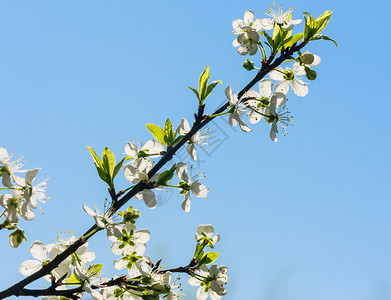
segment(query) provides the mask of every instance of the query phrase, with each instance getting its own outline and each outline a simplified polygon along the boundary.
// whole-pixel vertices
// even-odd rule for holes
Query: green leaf
[[[171,121],[168,119],[167,118],[164,128],[164,140],[166,141],[166,145],[171,146],[175,138],[176,133],[176,131],[174,135],[172,128],[173,128],[172,125]]]
[[[97,167],[102,167],[102,163],[101,160],[94,150],[89,146],[86,146],[86,147],[90,152],[90,153],[93,158],[94,162]]]
[[[89,268],[88,268],[91,272],[93,274],[97,274],[102,270],[103,266],[102,264],[96,264],[89,266]]]
[[[198,100],[200,101],[200,97],[198,91],[196,89],[189,87],[188,88],[193,91],[196,95]]]
[[[207,86],[207,82],[210,77],[209,70],[209,66],[207,66],[204,71],[200,76],[199,83],[199,91],[200,101],[202,101],[207,97],[205,97]]]
[[[299,33],[294,35],[289,37],[289,38],[284,41],[284,46],[285,48],[292,47],[294,43],[296,43],[301,39],[303,38],[303,33]]]
[[[105,169],[101,160],[99,157],[91,147],[87,146],[86,145],[87,150],[88,148],[92,156],[99,176],[102,180],[104,182],[110,186],[111,185],[110,176],[105,170]]]
[[[319,34],[326,26],[332,14],[333,13],[329,10],[326,11],[316,19],[316,31],[314,35]]]
[[[261,34],[265,36],[268,42],[268,44],[272,49],[274,46],[273,40],[272,38],[267,32],[263,31],[261,31]]]
[[[197,261],[200,261],[204,254],[203,247],[204,249],[204,245],[199,243],[197,243],[196,249],[194,254],[194,258],[195,257]]]
[[[73,272],[69,278],[68,278],[66,282],[68,283],[66,284],[75,285],[79,285],[81,282],[82,281],[78,278],[76,276]]]
[[[154,138],[160,142],[161,143],[165,145],[167,145],[164,139],[164,133],[163,129],[158,126],[159,125],[150,124],[146,124],[146,128],[150,131]]]
[[[316,31],[316,22],[314,18],[309,14],[305,12],[304,13],[306,16],[307,14],[307,19],[305,16],[305,24],[304,35],[303,37],[305,42],[307,42],[315,35]]]
[[[112,180],[112,174],[114,173],[114,169],[116,164],[116,159],[114,153],[106,147],[105,147],[102,153],[102,164],[105,169]]]
[[[314,36],[309,40],[313,41],[311,40],[322,40],[320,39],[331,41],[338,47],[338,45],[336,41],[326,35],[320,34],[318,34]]]
[[[184,136],[180,136],[176,137],[172,144],[173,146],[177,144]]]
[[[216,252],[207,252],[209,253],[205,253],[201,260],[204,264],[208,264],[212,263],[218,258],[220,254]]]
[[[216,81],[214,81],[210,83],[207,87],[204,100],[210,95],[213,90],[219,83],[222,84],[222,81],[220,80]]]

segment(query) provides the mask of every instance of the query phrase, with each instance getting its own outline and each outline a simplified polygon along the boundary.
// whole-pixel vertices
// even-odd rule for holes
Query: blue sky
[[[152,236],[146,253],[154,260],[162,257],[166,267],[174,267],[187,264],[194,250],[194,233],[198,225],[211,223],[222,238],[216,248],[221,254],[218,263],[228,265],[230,279],[226,299],[307,300],[345,299],[370,300],[391,299],[391,258],[389,182],[390,174],[390,128],[388,118],[391,107],[387,93],[389,82],[389,2],[378,1],[376,13],[367,19],[369,7],[367,1],[280,1],[283,7],[295,6],[294,18],[301,18],[301,12],[307,11],[316,17],[328,9],[334,12],[325,33],[338,40],[339,48],[327,41],[315,41],[306,48],[322,57],[322,63],[317,67],[318,79],[311,84],[309,93],[304,99],[289,94],[289,107],[296,121],[286,137],[280,136],[277,144],[268,138],[269,127],[260,121],[248,135],[228,126],[224,120],[218,120],[210,127],[215,139],[209,154],[201,153],[201,162],[196,171],[206,172],[205,184],[211,189],[209,200],[193,198],[191,212],[187,214],[180,209],[181,198],[176,191],[155,210],[149,210],[138,199],[131,202],[142,214],[137,227],[150,229]],[[20,225],[27,230],[28,243],[17,249],[10,249],[6,232],[1,232],[2,246],[1,290],[22,278],[17,269],[21,262],[30,258],[29,245],[37,239],[48,244],[57,237],[57,231],[73,230],[79,236],[94,222],[81,208],[84,203],[102,209],[108,195],[104,184],[99,179],[85,145],[91,146],[99,152],[107,145],[118,157],[127,141],[135,137],[145,141],[152,138],[145,128],[146,123],[162,124],[168,116],[177,125],[183,116],[191,120],[197,102],[187,86],[195,86],[199,75],[207,64],[211,69],[211,79],[224,81],[207,101],[209,111],[225,101],[224,90],[225,85],[244,87],[255,75],[242,69],[243,59],[232,45],[231,21],[243,17],[245,9],[252,9],[259,18],[271,3],[256,1],[149,1],[145,2],[119,1],[0,1],[0,92],[2,129],[0,133],[0,145],[24,158],[29,168],[40,167],[50,179],[48,191],[50,199],[34,221]],[[116,275],[111,262],[116,258],[109,250],[110,244],[101,233],[89,243],[97,255],[95,262],[103,263],[108,276]],[[184,281],[184,291],[192,300],[194,291]],[[116,186],[126,187],[126,181],[120,177]]]

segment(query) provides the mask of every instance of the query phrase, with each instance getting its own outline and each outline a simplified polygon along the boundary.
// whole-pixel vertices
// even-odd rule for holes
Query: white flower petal
[[[21,207],[21,214],[24,219],[29,221],[34,219],[35,217],[35,215],[32,210],[28,207],[28,203],[26,202],[24,202]]]
[[[185,182],[189,182],[189,178],[187,174],[187,167],[185,163],[183,162],[178,162],[177,165],[176,172],[178,176],[181,180]]]
[[[193,144],[188,144],[187,147],[187,151],[188,153],[195,162],[197,159],[197,153],[195,147],[195,145]]]
[[[152,209],[156,208],[157,204],[157,201],[155,193],[152,190],[146,189],[142,191],[142,195],[144,202],[147,206],[147,207]]]
[[[276,68],[268,73],[268,75],[271,79],[279,81],[284,79],[284,74],[282,73],[280,73],[284,71],[285,70],[280,67],[276,67]],[[279,72],[280,70],[281,72]]]
[[[276,84],[275,90],[276,92],[280,92],[284,94],[287,94],[289,90],[289,80],[286,80],[284,79],[280,81]]]
[[[200,183],[196,181],[191,184],[191,191],[195,196],[200,197],[206,197],[208,192],[208,191],[205,185]]]
[[[39,169],[29,170],[28,170],[25,176],[25,181],[29,184],[31,184],[40,169],[38,168]]]
[[[144,244],[148,242],[150,240],[151,236],[151,235],[148,229],[143,229],[136,231],[133,236],[133,238],[134,242],[140,244]]]
[[[19,270],[21,274],[25,276],[29,276],[37,271],[42,268],[42,263],[36,260],[26,260],[20,265]]]
[[[84,204],[83,205],[83,210],[88,214],[92,216],[96,216],[96,212],[95,212],[90,208]]]
[[[34,258],[35,258],[42,262],[48,259],[48,251],[46,247],[43,243],[39,241],[34,241],[30,248],[30,252]]]
[[[299,79],[295,79],[291,81],[292,90],[297,96],[302,97],[306,96],[308,93],[308,86],[301,80]]]
[[[293,66],[293,70],[292,70],[295,76],[296,75],[303,75],[305,74],[305,70],[304,66],[300,65],[300,63],[299,62],[295,62]]]
[[[136,158],[137,157],[138,149],[136,145],[130,142],[128,142],[125,146],[124,150],[126,155],[130,156],[134,158]]]
[[[252,10],[246,10],[244,16],[244,20],[245,24],[249,26],[254,21],[255,17],[255,16]]]
[[[273,85],[271,80],[267,78],[265,78],[261,80],[259,84],[259,91],[262,96],[267,98],[271,95],[272,91],[272,85]]]
[[[185,212],[189,212],[191,208],[191,203],[190,194],[188,193],[186,193],[183,201],[182,202],[181,207]]]
[[[181,135],[186,135],[190,130],[191,129],[188,122],[185,118],[182,118],[180,125],[178,127],[178,133]]]
[[[274,23],[273,19],[265,18],[261,19],[261,21],[262,26],[265,30],[269,30],[273,29],[274,25]]]

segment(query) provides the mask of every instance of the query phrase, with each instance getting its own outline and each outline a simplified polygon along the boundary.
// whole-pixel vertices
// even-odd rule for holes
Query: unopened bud
[[[308,67],[305,67],[306,77],[310,80],[315,80],[317,76],[317,75],[316,71],[313,70]]]
[[[251,60],[247,59],[246,60],[243,64],[243,66],[247,71],[251,71],[251,70],[255,69],[254,64]]]
[[[303,64],[307,65],[311,65],[314,61],[315,60],[315,56],[313,54],[309,53],[304,53],[301,57],[300,55],[300,60]]]

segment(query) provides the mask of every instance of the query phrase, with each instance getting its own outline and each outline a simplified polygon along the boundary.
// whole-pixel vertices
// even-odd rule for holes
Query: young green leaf
[[[204,71],[200,76],[199,83],[199,92],[200,100],[201,102],[207,97],[205,97],[207,86],[207,82],[210,77],[209,70],[209,66],[207,66]]]
[[[105,147],[102,153],[102,164],[105,169],[109,175],[112,181],[113,177],[112,176],[114,172],[114,170],[116,163],[116,159],[114,153],[106,147]]]
[[[289,38],[284,41],[283,46],[286,48],[291,47],[296,43],[303,38],[303,33],[299,33],[294,35],[289,37]]]
[[[91,147],[87,146],[86,145],[87,150],[88,148],[92,157],[93,157],[94,163],[97,169],[99,177],[103,180],[102,181],[111,186],[110,174],[106,172],[102,162],[98,155],[95,152]]]
[[[326,26],[332,14],[332,12],[328,10],[327,10],[320,16],[316,19],[316,31],[314,35],[321,33],[322,31]]]
[[[198,100],[201,101],[200,98],[198,91],[196,89],[189,87],[188,88],[194,92],[197,97]]]
[[[311,40],[322,40],[320,39],[331,41],[338,47],[338,46],[337,42],[326,35],[320,34],[318,34],[314,36],[309,40],[313,41]]]
[[[89,150],[92,157],[97,168],[100,167],[102,167],[102,163],[101,160],[94,150],[89,146],[87,146],[85,147]]]
[[[304,17],[306,22],[305,21],[305,25],[304,36],[303,37],[305,42],[307,42],[315,35],[316,31],[316,22],[314,18],[309,14],[305,12],[303,13],[308,16],[306,17]]]
[[[210,83],[207,87],[205,95],[206,96],[202,99],[204,100],[210,95],[213,90],[217,85],[218,83],[222,84],[222,81],[220,80],[218,81],[214,81]]]
[[[160,142],[161,143],[165,145],[167,145],[164,139],[164,133],[163,129],[158,126],[159,125],[150,124],[146,124],[146,128],[150,131],[154,138]]]
[[[172,129],[172,124],[170,120],[168,119],[167,118],[164,128],[164,139],[166,143],[167,146],[171,146],[174,141],[176,133],[175,131],[175,135]]]
[[[207,252],[209,253],[205,253],[201,260],[204,264],[208,264],[212,263],[218,258],[220,254],[216,252]]]

